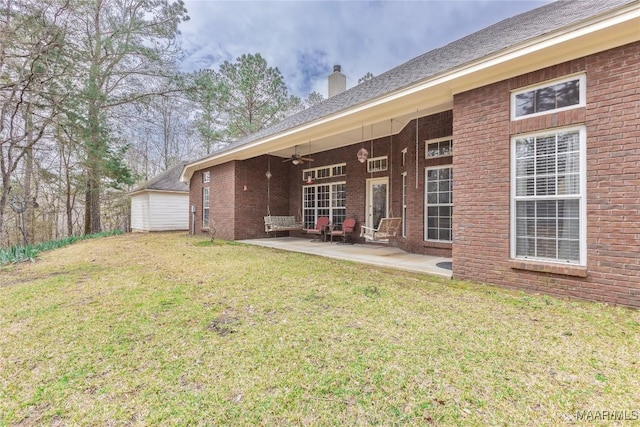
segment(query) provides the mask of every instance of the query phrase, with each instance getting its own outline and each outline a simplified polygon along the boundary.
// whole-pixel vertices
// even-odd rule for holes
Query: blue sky
[[[304,98],[313,90],[327,96],[327,77],[332,71],[334,64],[340,64],[347,79],[347,88],[357,85],[357,80],[368,72],[378,75],[423,53],[446,44],[499,21],[546,4],[550,0],[534,1],[530,0],[510,1],[485,0],[413,1],[241,1],[184,0],[191,20],[181,25],[180,42],[186,54],[181,66],[185,72],[201,68],[217,68],[225,60],[232,61],[244,53],[260,53],[272,67],[277,67],[282,73],[291,93]]]

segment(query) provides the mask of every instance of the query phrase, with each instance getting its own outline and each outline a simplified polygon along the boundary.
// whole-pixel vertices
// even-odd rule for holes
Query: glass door
[[[388,215],[388,177],[379,178],[367,179],[366,208],[366,227],[377,228],[382,218],[386,218]]]

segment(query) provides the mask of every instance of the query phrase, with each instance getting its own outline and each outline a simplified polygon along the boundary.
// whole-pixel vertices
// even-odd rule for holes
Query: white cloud
[[[191,20],[181,25],[181,43],[187,54],[181,66],[186,72],[200,68],[217,68],[225,60],[232,61],[244,53],[260,53],[270,65],[281,71],[292,93],[302,97],[315,90],[326,96],[328,75],[334,64],[340,64],[347,77],[347,87],[356,85],[358,79],[368,72],[378,75],[416,56],[460,38],[501,20],[545,4],[549,0],[535,1],[395,1],[375,2],[353,1],[318,1],[274,2],[185,0]]]

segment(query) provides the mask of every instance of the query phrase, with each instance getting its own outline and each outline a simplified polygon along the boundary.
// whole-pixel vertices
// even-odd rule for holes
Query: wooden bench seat
[[[302,230],[303,226],[302,222],[296,222],[295,216],[278,216],[271,215],[267,216],[264,216],[265,230],[267,234],[271,232],[286,231]]]
[[[361,226],[361,237],[363,237],[367,240],[372,241],[388,240],[390,237],[394,237],[398,235],[402,222],[402,218],[395,218],[382,218],[377,228]]]

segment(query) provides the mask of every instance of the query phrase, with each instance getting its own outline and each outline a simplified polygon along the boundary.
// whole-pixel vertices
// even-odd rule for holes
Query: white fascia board
[[[371,111],[386,105],[398,102],[437,88],[450,91],[455,82],[461,82],[467,77],[500,66],[554,47],[564,43],[584,37],[596,32],[605,30],[640,19],[640,2],[635,2],[625,7],[609,13],[539,37],[519,45],[477,60],[473,62],[432,77],[422,82],[319,119],[255,141],[186,165],[181,175],[181,181],[189,181],[194,171],[202,168],[245,158],[241,153],[258,149],[275,141],[302,134],[306,131],[327,125],[332,122],[338,122],[352,116]],[[283,147],[274,147],[270,150],[258,150],[261,155],[291,145],[283,143]],[[417,100],[409,107],[418,112],[420,105]],[[479,87],[492,82],[476,82],[474,86]],[[640,40],[639,31],[634,40]],[[309,139],[301,136],[297,140]],[[405,113],[398,111],[399,116]],[[427,98],[423,94],[422,99]]]
[[[183,194],[187,195],[189,194],[189,190],[180,191],[176,190],[169,190],[149,189],[140,189],[127,194],[130,196],[132,196],[143,193],[157,193],[178,194]]]

